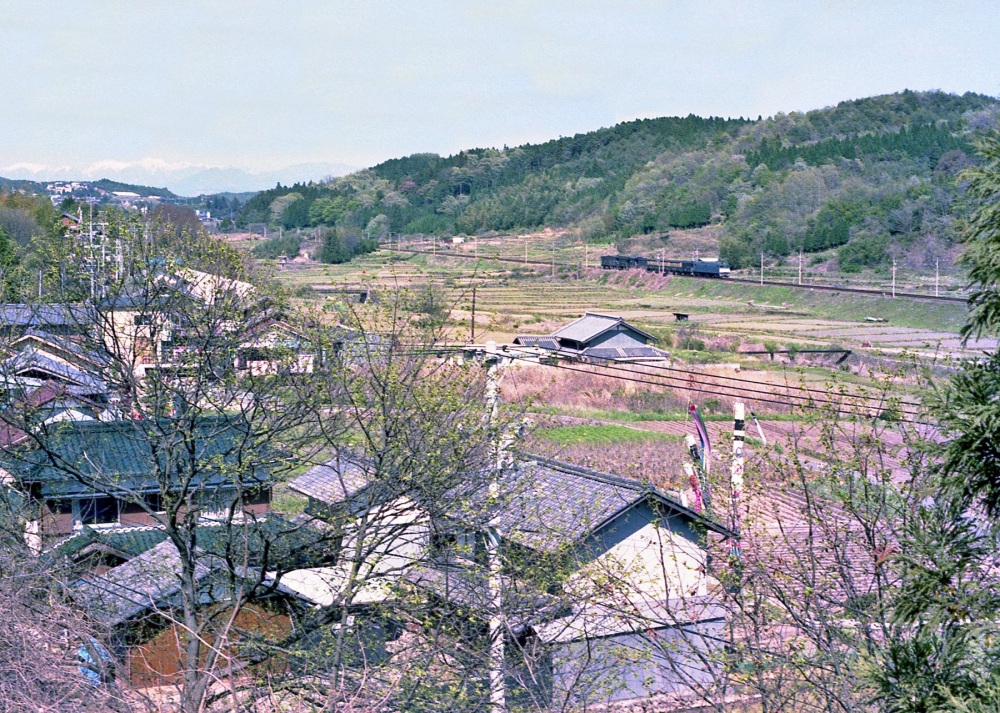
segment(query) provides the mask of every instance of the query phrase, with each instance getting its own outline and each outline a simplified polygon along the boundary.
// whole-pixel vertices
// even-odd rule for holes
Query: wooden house
[[[37,508],[37,518],[29,522],[29,531],[41,537],[69,534],[82,525],[105,527],[157,524],[152,514],[160,507],[163,494],[160,478],[164,473],[162,446],[156,423],[148,421],[60,422],[49,427],[46,450],[32,449],[25,443],[2,453],[2,465],[6,481],[26,493]],[[227,467],[232,465],[238,445],[238,425],[222,419],[203,419],[194,441],[195,472],[185,474],[182,485],[181,472],[168,473],[193,504],[209,512],[225,507],[235,492],[236,486]],[[270,491],[266,467],[261,463],[252,473],[242,473],[244,492],[251,497],[244,500],[245,510],[259,515],[270,510]]]
[[[170,540],[164,539],[152,547],[117,566],[94,572],[71,587],[68,595],[94,619],[112,631],[116,658],[124,664],[123,676],[133,687],[142,688],[177,684],[184,671],[184,643],[188,635],[185,628],[169,613],[180,606],[181,559],[175,546]],[[233,617],[227,636],[229,643],[216,665],[220,677],[230,675],[246,668],[238,657],[238,644],[244,633],[278,639],[291,631],[290,617],[256,604],[245,604]],[[197,561],[194,573],[198,601],[202,608],[198,618],[209,616],[228,621],[233,609],[224,609],[229,597],[225,559],[203,551]],[[213,629],[209,628],[203,635],[209,644],[214,643]],[[270,663],[283,669],[284,661]]]
[[[600,361],[648,361],[668,358],[668,354],[652,345],[657,341],[656,337],[630,324],[620,317],[587,312],[582,317],[548,335],[518,335],[512,343],[516,346],[527,347],[568,357]]]
[[[235,367],[254,376],[263,376],[282,372],[299,373],[313,373],[317,356],[307,337],[300,331],[281,319],[269,317],[254,325],[241,336],[235,360]]]
[[[389,553],[393,565],[379,572],[372,563],[361,605],[383,601],[400,587],[415,587],[448,608],[466,612],[465,619],[484,626],[497,593],[489,591],[488,558],[500,556],[503,570],[500,598],[510,639],[507,646],[539,652],[550,664],[545,697],[574,706],[591,702],[599,689],[604,703],[655,694],[680,693],[714,676],[710,661],[725,620],[711,595],[719,585],[708,573],[707,534],[730,535],[724,527],[647,485],[544,458],[524,455],[517,458],[492,484],[489,477],[456,487],[443,503],[424,504],[388,494],[382,506],[396,513],[374,527],[383,539],[375,554],[380,562]],[[362,460],[338,459],[314,468],[289,485],[308,499],[307,513],[338,523],[350,538],[350,513],[369,509],[379,496]],[[290,594],[299,589],[317,605],[336,600],[344,586],[344,577],[332,567],[285,580]],[[612,666],[612,654],[625,646],[637,654]],[[593,659],[579,656],[580,648],[604,651]],[[491,555],[487,545],[491,531],[499,546]]]

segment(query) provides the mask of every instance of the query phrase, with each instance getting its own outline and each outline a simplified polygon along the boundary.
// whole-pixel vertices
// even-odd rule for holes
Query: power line
[[[791,398],[803,401],[834,405],[841,405],[838,401],[827,398],[830,393],[812,389],[808,392],[822,394],[821,398],[796,393],[787,386],[785,394],[777,393],[773,390],[765,390],[743,387],[734,387],[724,384],[714,385],[731,393],[749,393],[758,394],[771,398],[774,403],[788,404],[782,401],[774,402],[773,398]],[[681,376],[649,375],[643,372],[629,369],[621,363],[593,364],[596,368],[642,377],[653,377],[673,382],[683,382],[683,388],[698,390],[687,384]],[[669,367],[652,367],[681,373],[688,376],[715,379],[726,379],[756,386],[756,382],[730,377],[719,376]],[[535,361],[534,357],[512,353],[508,351],[499,354],[524,361]],[[872,407],[885,401],[874,396],[865,397],[844,394],[849,398],[866,398]],[[643,378],[639,381],[646,383],[654,383],[675,388],[672,384]],[[572,369],[568,366],[558,365],[562,368],[593,373],[588,370]]]
[[[644,363],[643,367],[651,369],[674,372],[692,376],[698,376],[756,386],[758,382],[731,376],[711,374],[656,364]],[[882,397],[859,394],[842,393],[838,394],[844,398],[880,403],[885,401]],[[822,400],[829,401],[830,392],[826,390],[816,389],[805,386],[795,387],[795,391],[821,395]],[[790,391],[789,396],[801,399],[805,397]],[[602,365],[606,368],[622,368],[618,362],[614,367]],[[633,373],[643,373],[629,370]],[[774,392],[759,392],[772,394]],[[911,406],[914,404],[905,404]],[[788,389],[792,387],[784,387]]]
[[[810,408],[819,408],[826,405],[841,409],[849,404],[826,398],[819,398],[789,392],[783,395],[757,389],[719,385],[710,390],[684,381],[681,377],[663,376],[648,378],[650,375],[624,368],[618,365],[593,364],[599,369],[617,373],[601,373],[573,364],[547,364],[539,361],[534,357],[507,351],[497,353],[497,356],[525,362],[537,363],[570,371],[589,374],[633,383],[677,389],[733,398],[745,398],[748,393],[758,395],[750,398],[757,402],[783,406],[798,406]],[[859,408],[880,409],[887,405],[884,400],[868,397],[871,403]],[[910,422],[923,425],[931,425],[914,419],[918,414],[901,408],[902,415],[907,417]],[[462,347],[436,348],[436,351],[465,351]],[[699,372],[687,372],[676,370],[694,376],[716,378]],[[790,404],[787,399],[797,399],[797,403]],[[754,383],[740,380],[743,383]]]
[[[884,397],[841,393],[842,399],[855,402],[845,404],[843,400],[831,399],[831,392],[807,387],[784,387],[784,393],[776,392],[776,389],[763,390],[755,387],[760,386],[759,382],[723,375],[717,375],[661,365],[642,364],[646,368],[677,373],[685,376],[654,375],[628,368],[628,364],[608,360],[608,363],[598,363],[591,366],[618,374],[603,374],[603,376],[644,384],[731,397],[744,397],[748,394],[754,394],[759,402],[784,406],[797,405],[812,407],[820,406],[851,407],[881,410],[888,405]],[[920,415],[915,404],[901,403],[897,406],[902,414],[915,423],[923,423],[915,420]],[[687,379],[696,378],[735,382],[738,386],[712,383],[713,389],[699,388]],[[537,362],[536,356],[507,351],[496,352],[498,356],[529,362]],[[465,351],[464,346],[438,347],[423,345],[427,349],[439,352],[454,352]],[[578,368],[562,363],[552,366],[582,373],[595,374],[592,369]],[[797,403],[789,404],[789,398]]]
[[[777,397],[782,395],[767,392],[723,386],[719,389],[707,390],[685,382],[680,385],[660,381],[613,374],[603,374],[565,364],[546,364],[542,365],[628,382],[690,391],[733,398],[745,398],[746,393],[764,394],[766,396]],[[827,404],[840,410],[846,405],[836,401],[788,394],[788,396],[800,399],[799,403],[789,404],[787,400],[780,400],[773,398],[752,397],[748,400],[787,407],[794,406],[817,409]],[[521,361],[539,363],[532,357],[514,355],[509,353],[503,353],[502,356]],[[920,425],[932,425],[915,419],[916,414],[904,411],[902,415],[907,417],[908,422]],[[627,374],[638,374],[642,372],[623,371]],[[660,377],[666,379],[680,380],[677,377]]]

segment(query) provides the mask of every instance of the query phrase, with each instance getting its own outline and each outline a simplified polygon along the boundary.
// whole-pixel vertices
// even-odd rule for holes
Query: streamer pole
[[[742,503],[744,480],[744,449],[746,433],[745,428],[745,408],[743,403],[739,402],[734,405],[733,450],[730,483],[731,492],[730,515],[730,529],[733,534],[730,549],[730,553],[736,560],[740,560],[742,556],[740,540],[741,520],[740,508]]]

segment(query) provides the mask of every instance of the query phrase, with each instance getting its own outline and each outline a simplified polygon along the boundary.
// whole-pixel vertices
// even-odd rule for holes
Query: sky
[[[844,100],[908,89],[1000,94],[1000,2],[990,1],[718,0],[661,1],[401,0],[286,0],[266,2],[215,0],[0,0],[0,176],[41,179],[112,177],[193,191],[225,189],[226,183],[265,188],[285,176],[317,179],[416,152],[453,153],[465,148],[538,142],[637,118],[687,114],[754,117],[829,106]]]

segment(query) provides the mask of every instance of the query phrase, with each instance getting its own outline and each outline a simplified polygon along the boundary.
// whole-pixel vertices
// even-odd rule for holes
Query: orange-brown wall
[[[126,662],[130,684],[138,688],[177,684],[183,672],[184,647],[186,640],[182,628],[174,624],[146,643],[132,648],[128,651]],[[238,640],[240,631],[258,634],[272,640],[280,639],[291,630],[291,622],[288,616],[271,612],[254,605],[247,605],[240,610],[230,634],[230,640]],[[286,666],[285,661],[271,661],[264,667],[271,671],[283,671]],[[219,658],[216,668],[224,671],[229,665],[229,659]],[[224,612],[214,620],[221,623],[227,622],[230,612]],[[238,660],[233,663],[238,671],[242,668]],[[213,641],[214,637],[208,635],[207,640]]]

